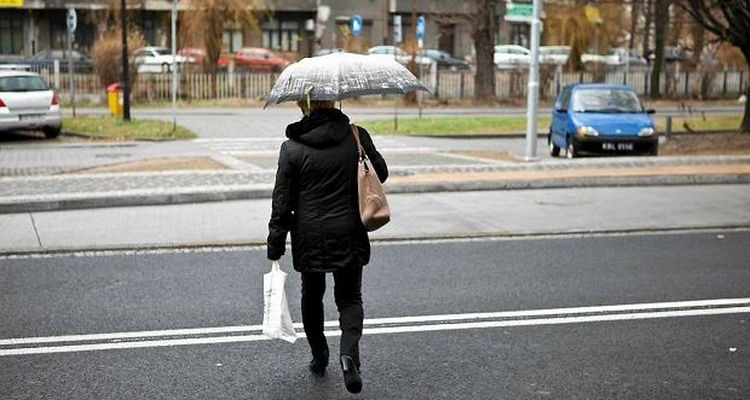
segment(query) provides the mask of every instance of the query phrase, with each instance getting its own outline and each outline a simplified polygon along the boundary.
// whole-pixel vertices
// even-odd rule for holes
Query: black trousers
[[[334,279],[334,295],[339,314],[339,322],[342,333],[340,341],[340,356],[351,356],[356,365],[360,366],[359,349],[359,343],[362,333],[364,317],[363,313],[361,289],[362,267],[355,267],[351,268],[344,268],[333,273]],[[306,272],[302,274],[302,286],[301,307],[304,329],[314,358],[323,361],[328,361],[329,353],[327,342],[323,332],[324,326],[324,313],[323,298],[326,286],[325,272]]]

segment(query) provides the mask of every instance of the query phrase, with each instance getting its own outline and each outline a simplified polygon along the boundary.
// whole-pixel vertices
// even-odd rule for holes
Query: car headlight
[[[582,126],[577,129],[578,136],[598,136],[598,133],[593,127],[589,126]]]
[[[645,137],[654,135],[657,132],[651,127],[647,127],[643,128],[639,131],[638,136]]]

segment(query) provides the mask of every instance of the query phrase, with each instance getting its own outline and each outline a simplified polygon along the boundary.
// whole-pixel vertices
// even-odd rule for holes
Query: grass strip
[[[75,117],[64,117],[63,122],[63,131],[90,137],[123,140],[162,140],[189,139],[197,137],[192,131],[178,125],[173,133],[172,128],[172,123],[166,121],[146,119],[133,119],[129,122],[125,122],[122,118],[111,116],[79,116]]]
[[[415,136],[436,135],[454,135],[513,134],[526,133],[526,116],[471,116],[469,117],[443,117],[417,118],[406,118],[398,120],[398,131],[394,130],[394,120],[363,121],[359,124],[372,133],[384,135],[411,135]],[[743,115],[691,115],[689,116],[674,116],[672,122],[672,132],[715,130],[724,130],[729,131],[738,130]],[[548,130],[550,121],[549,116],[538,117],[538,131],[545,134]],[[659,132],[664,133],[666,126],[666,116],[656,116],[654,118]]]
[[[526,133],[526,116],[472,116],[470,117],[441,117],[419,118],[407,118],[398,120],[398,130],[394,131],[394,120],[364,121],[359,124],[372,133],[384,135],[413,135],[417,136],[424,135],[452,135],[511,134]],[[547,132],[549,125],[549,117],[539,117],[538,122],[538,132]]]

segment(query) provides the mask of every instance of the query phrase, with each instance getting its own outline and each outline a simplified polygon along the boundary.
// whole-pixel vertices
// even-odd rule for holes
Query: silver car
[[[23,71],[10,71],[0,70],[0,132],[15,130],[42,130],[45,136],[49,138],[57,137],[61,133],[62,122],[59,97],[54,92],[44,81],[39,74]]]

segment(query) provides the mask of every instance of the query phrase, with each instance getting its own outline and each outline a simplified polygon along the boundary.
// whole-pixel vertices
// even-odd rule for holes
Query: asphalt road
[[[741,399],[750,397],[750,308],[747,260],[750,230],[658,234],[552,237],[534,239],[380,243],[374,246],[372,263],[366,269],[364,280],[366,331],[362,344],[365,389],[360,398],[381,399],[615,398],[620,399]],[[306,370],[308,355],[304,338],[292,345],[283,342],[258,340],[258,331],[233,343],[166,345],[180,335],[174,331],[153,333],[154,347],[140,339],[109,340],[74,338],[79,345],[102,343],[126,348],[52,353],[55,347],[71,345],[58,337],[47,343],[9,345],[5,339],[30,337],[255,325],[262,321],[261,278],[268,268],[262,248],[206,251],[89,254],[0,260],[0,399],[40,399],[177,398],[320,399],[355,398],[345,392],[335,364],[324,379],[313,379]],[[457,326],[468,313],[484,313],[624,304],[629,316],[602,309],[553,310],[543,317],[482,315],[487,325]],[[666,305],[661,302],[739,298],[745,307],[735,312],[701,303],[680,316],[660,314],[665,309],[687,309],[684,303]],[[300,321],[298,277],[291,273],[287,292],[294,321]],[[653,303],[656,318],[633,310],[632,304]],[[193,336],[215,340],[232,336],[198,329]],[[16,348],[34,348],[39,354],[9,355],[3,352]],[[336,319],[331,293],[326,294],[328,320]],[[414,316],[440,315],[428,324]],[[331,338],[332,355],[337,351],[336,337]],[[375,319],[399,317],[398,322]]]

